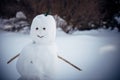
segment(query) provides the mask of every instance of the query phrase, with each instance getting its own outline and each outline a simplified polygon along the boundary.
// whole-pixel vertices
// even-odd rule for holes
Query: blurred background
[[[106,29],[110,28],[112,30],[116,28],[119,32],[120,30],[120,0],[3,0],[1,1],[0,2],[0,29],[6,30],[7,31],[11,31],[28,33],[30,28],[30,24],[31,24],[33,18],[37,15],[42,14],[40,13],[44,14],[47,12],[55,17],[57,23],[57,27],[60,27],[63,31],[67,33],[71,33],[77,30],[88,30],[102,28]]]

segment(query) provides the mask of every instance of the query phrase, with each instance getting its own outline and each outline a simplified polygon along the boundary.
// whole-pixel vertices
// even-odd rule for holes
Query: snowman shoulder
[[[35,45],[31,43],[27,45],[21,50],[21,54],[24,53],[25,53],[29,52],[33,50]]]

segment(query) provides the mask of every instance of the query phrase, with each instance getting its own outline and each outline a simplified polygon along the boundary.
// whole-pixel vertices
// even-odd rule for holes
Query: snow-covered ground
[[[72,34],[66,34],[60,30],[57,30],[57,36],[56,41],[58,45],[59,49],[60,52],[58,54],[76,65],[82,69],[82,71],[79,71],[75,69],[61,60],[58,60],[56,78],[56,80],[120,80],[120,37],[120,33],[115,30],[112,31],[108,30],[98,29],[100,30],[82,31],[78,31]],[[9,64],[7,64],[7,61],[12,57],[19,53],[24,46],[31,42],[29,35],[20,33],[16,33],[1,31],[0,29],[0,80],[17,80],[20,76],[17,71],[16,68],[16,63],[17,59],[15,60]]]

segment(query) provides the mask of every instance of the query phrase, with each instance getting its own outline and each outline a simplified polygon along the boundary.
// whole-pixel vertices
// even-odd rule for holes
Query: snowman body
[[[31,30],[30,34],[33,41],[33,43],[29,44],[22,49],[24,50],[22,50],[19,58],[16,65],[18,71],[22,78],[22,79],[29,80],[52,80],[55,75],[55,68],[57,57],[57,49],[55,41],[56,29],[56,25],[55,21],[53,17],[49,15],[47,16],[41,15],[39,15],[35,17],[33,21],[31,26]]]

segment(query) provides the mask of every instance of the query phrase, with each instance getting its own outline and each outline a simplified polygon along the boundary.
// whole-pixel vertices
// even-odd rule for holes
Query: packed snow
[[[119,42],[120,37],[120,33],[115,30],[111,31],[111,30],[98,29],[100,30],[82,31],[77,31],[72,34],[67,34],[62,31],[59,29],[57,30],[57,34],[56,41],[60,51],[58,54],[74,64],[82,69],[82,71],[79,71],[74,68],[68,64],[63,61],[59,59],[58,58],[57,67],[56,80],[119,80],[120,78],[120,48],[120,40]],[[20,76],[17,71],[16,68],[16,62],[18,58],[17,58],[9,64],[7,64],[7,61],[14,56],[19,53],[20,53],[23,48],[23,47],[32,42],[32,41],[29,35],[27,34],[8,32],[0,30],[0,79],[3,80],[17,80]]]
[[[7,31],[17,32],[24,33],[28,34],[30,30],[30,25],[27,20],[27,18],[23,12],[20,11],[16,13],[16,16],[8,19],[2,18],[0,16],[0,29]]]
[[[53,16],[49,15],[46,16],[43,14],[39,15],[37,15],[33,20],[31,25],[30,34],[31,37],[33,41],[33,43],[31,43],[25,46],[20,53],[19,59],[18,59],[16,67],[17,65],[17,70],[21,76],[20,80],[53,80],[55,72],[55,68],[56,62],[58,58],[57,57],[57,50],[58,50],[56,46],[55,40],[56,36],[56,22]]]

